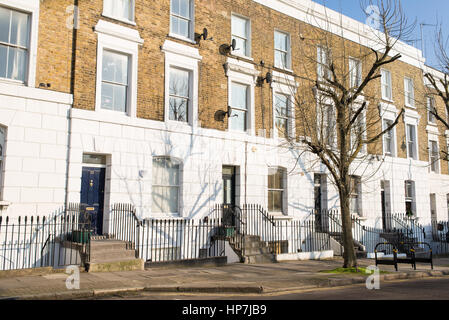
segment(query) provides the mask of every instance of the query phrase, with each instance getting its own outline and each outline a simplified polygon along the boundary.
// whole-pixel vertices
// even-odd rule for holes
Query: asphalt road
[[[380,283],[380,290],[370,290],[366,289],[365,285],[357,285],[339,288],[329,288],[298,292],[284,293],[273,295],[194,295],[164,294],[157,295],[153,293],[135,295],[131,294],[108,297],[101,298],[104,300],[186,300],[449,300],[449,278],[444,278],[422,279]]]

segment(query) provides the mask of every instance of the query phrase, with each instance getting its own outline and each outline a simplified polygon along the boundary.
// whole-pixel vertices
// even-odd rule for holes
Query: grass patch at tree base
[[[319,272],[322,273],[341,274],[352,274],[369,275],[373,273],[373,271],[369,270],[368,269],[363,267],[357,267],[359,268],[352,267],[354,268],[338,268],[330,270],[323,270]],[[384,271],[380,271],[380,274],[386,274],[390,272]]]

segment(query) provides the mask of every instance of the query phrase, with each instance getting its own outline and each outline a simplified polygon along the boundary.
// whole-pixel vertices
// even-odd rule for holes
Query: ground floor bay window
[[[180,164],[177,160],[167,157],[156,157],[153,159],[152,180],[152,214],[158,214],[179,215],[179,202],[180,180]]]

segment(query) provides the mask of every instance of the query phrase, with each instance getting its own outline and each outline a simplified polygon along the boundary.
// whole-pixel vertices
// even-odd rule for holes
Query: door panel
[[[104,189],[105,183],[105,168],[99,168],[83,167],[82,171],[81,192],[81,206],[85,209],[86,215],[83,219],[86,218],[90,221],[95,234],[102,234],[103,224]]]

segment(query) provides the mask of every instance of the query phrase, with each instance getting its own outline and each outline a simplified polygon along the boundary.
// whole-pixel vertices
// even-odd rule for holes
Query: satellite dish
[[[231,46],[233,52],[236,48],[236,44],[237,46],[236,41],[235,39],[234,39],[232,39]]]
[[[203,30],[203,34],[202,35],[204,40],[207,40],[208,36],[208,32],[207,28],[204,28]]]

